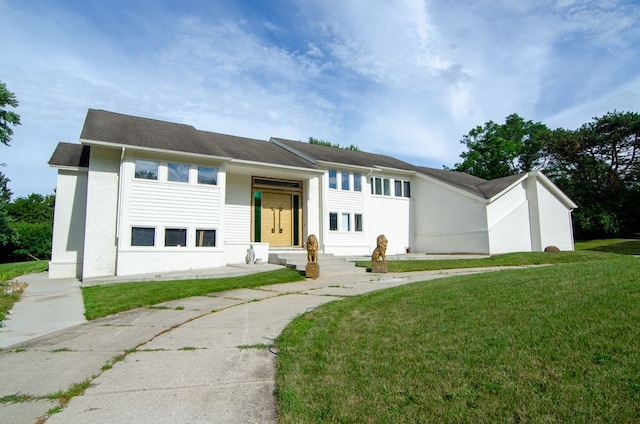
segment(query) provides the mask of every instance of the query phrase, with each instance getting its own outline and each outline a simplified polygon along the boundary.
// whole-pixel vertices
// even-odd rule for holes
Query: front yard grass
[[[244,276],[224,278],[171,281],[120,283],[105,285],[84,287],[82,291],[85,307],[85,316],[89,320],[140,307],[144,307],[167,301],[217,292],[242,288],[249,288],[281,283],[305,280],[297,271],[287,268]]]
[[[613,255],[604,260],[455,277],[412,284],[326,304],[295,319],[277,339],[278,350],[277,392],[281,423],[355,422],[362,423],[385,422],[404,423],[427,422],[637,422],[640,412],[640,258]]]

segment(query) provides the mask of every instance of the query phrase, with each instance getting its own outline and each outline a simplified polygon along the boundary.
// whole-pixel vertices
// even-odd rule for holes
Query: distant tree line
[[[516,114],[507,116],[503,125],[490,121],[473,129],[461,139],[467,150],[460,155],[462,162],[456,164],[452,169],[487,179],[493,179],[539,169],[577,204],[578,208],[573,212],[574,234],[579,239],[626,235],[640,233],[640,114],[633,112],[622,112],[614,111],[599,117],[575,130],[559,129],[551,130],[544,123],[527,121]]]
[[[332,142],[320,139],[317,139],[313,137],[309,137],[308,142],[311,144],[326,146],[331,147],[340,148],[346,150],[357,151],[361,151],[359,147],[353,144],[352,144],[348,146],[342,146],[338,143],[332,143]]]

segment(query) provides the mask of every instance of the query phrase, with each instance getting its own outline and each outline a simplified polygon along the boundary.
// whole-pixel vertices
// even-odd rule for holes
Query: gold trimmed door
[[[293,215],[292,208],[292,194],[283,193],[263,192],[262,196],[261,223],[261,234],[262,242],[267,242],[271,246],[277,247],[292,246]]]

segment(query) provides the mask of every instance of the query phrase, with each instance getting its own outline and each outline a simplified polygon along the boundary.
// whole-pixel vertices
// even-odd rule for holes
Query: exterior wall
[[[334,189],[329,188],[328,179],[328,173],[324,175],[326,180],[325,187],[325,227],[326,231],[324,241],[325,253],[332,253],[338,255],[351,255],[368,254],[368,249],[365,238],[365,231],[355,232],[355,215],[359,214],[363,215],[363,219],[369,218],[365,215],[365,191],[367,187],[364,183],[364,177],[361,176],[361,185],[362,191],[353,191],[353,173],[349,174],[350,182],[350,190],[346,191],[341,189],[341,183],[342,173],[338,172],[337,184],[338,188]],[[329,213],[337,213],[338,219],[338,230],[330,230],[329,223]],[[348,230],[343,226],[342,217],[343,214],[348,214],[350,222],[350,229]]]
[[[118,204],[119,165],[121,152],[117,150],[94,147],[91,147],[90,162],[87,185],[86,217],[84,247],[83,270],[82,274],[83,278],[89,278],[115,275],[116,265],[116,227]]]
[[[494,200],[487,208],[488,223],[490,242],[490,253],[493,254],[522,251],[532,251],[532,243],[530,225],[529,202],[527,198],[527,191],[525,182],[513,187],[507,192],[500,197]]]
[[[87,182],[87,169],[75,171],[58,169],[52,244],[52,256],[49,265],[49,278],[81,278],[82,274],[85,230]]]
[[[166,160],[144,157],[127,157],[123,163],[122,190],[117,275],[126,275],[217,267],[226,265],[224,242],[226,235],[224,228],[224,213],[226,178],[224,167],[218,163],[203,165],[218,167],[218,178],[217,185],[197,184],[197,172],[196,165],[190,163],[189,182],[170,182],[166,180]],[[135,179],[135,158],[155,160],[160,162],[158,180]],[[133,227],[155,227],[155,245],[147,247],[131,246],[131,233]],[[164,247],[164,233],[166,229],[187,229],[187,246]],[[196,229],[216,230],[216,247],[196,247]]]
[[[384,234],[388,241],[387,251],[387,255],[403,254],[407,252],[407,248],[411,248],[410,224],[411,216],[411,204],[412,198],[396,197],[392,194],[391,196],[379,195],[371,194],[371,183],[369,179],[364,188],[366,195],[366,212],[364,217],[365,237],[366,248],[365,254],[370,255],[376,247],[376,240],[379,235]],[[383,178],[395,179],[396,177],[390,175],[382,175]],[[397,177],[400,180],[410,180],[405,177]]]
[[[311,234],[315,234],[319,242],[319,246],[324,246],[323,230],[324,226],[324,222],[322,218],[323,214],[323,205],[321,193],[322,193],[323,182],[322,177],[313,177],[303,183],[304,190],[303,231],[303,239],[306,244],[306,238]]]
[[[571,211],[543,184],[536,178],[531,177],[536,191],[538,215],[539,217],[539,232],[540,244],[536,250],[543,250],[548,246],[555,246],[562,250],[570,251],[574,250],[574,243],[572,230]]]
[[[224,243],[225,261],[228,264],[234,264],[245,263],[249,247],[253,247],[256,259],[266,263],[269,255],[269,246],[265,243],[251,243],[251,223],[252,219],[251,204],[251,176],[247,175],[235,175],[227,174],[226,183],[226,201],[224,206],[225,226],[225,239]]]
[[[489,254],[489,243],[487,227],[487,215],[485,203],[461,193],[449,186],[444,185],[427,178],[417,178],[413,188],[415,239],[415,251],[429,253],[474,253]]]

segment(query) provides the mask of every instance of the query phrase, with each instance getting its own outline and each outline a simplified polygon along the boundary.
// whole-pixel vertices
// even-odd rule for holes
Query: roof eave
[[[138,151],[154,153],[172,154],[173,155],[188,157],[194,157],[211,160],[228,161],[232,161],[232,157],[220,156],[178,151],[174,150],[162,149],[118,143],[114,143],[94,140],[86,139],[80,139],[80,143],[86,145],[121,149],[123,148],[132,151]]]

